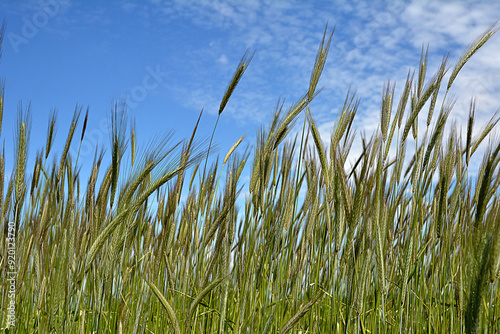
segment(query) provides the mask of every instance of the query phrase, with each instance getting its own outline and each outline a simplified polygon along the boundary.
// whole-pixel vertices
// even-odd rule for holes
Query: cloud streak
[[[357,95],[362,99],[361,108],[367,120],[366,124],[360,123],[363,128],[369,128],[374,118],[366,115],[378,112],[383,84],[388,79],[396,80],[399,88],[404,82],[409,67],[415,68],[418,64],[422,43],[430,43],[429,72],[437,69],[444,53],[450,50],[453,62],[473,39],[495,21],[494,12],[500,13],[500,4],[477,4],[465,2],[440,3],[422,2],[385,2],[374,5],[362,2],[340,2],[330,6],[323,4],[319,7],[314,7],[305,2],[290,2],[252,1],[238,4],[218,1],[170,2],[155,1],[167,21],[182,17],[200,29],[210,29],[224,37],[215,39],[206,49],[220,65],[226,65],[218,80],[224,77],[229,78],[228,74],[236,62],[238,52],[250,46],[257,49],[256,57],[245,79],[248,83],[245,88],[254,92],[245,94],[242,90],[232,98],[232,108],[239,111],[229,113],[233,117],[260,123],[263,117],[255,110],[267,110],[264,114],[271,115],[278,94],[297,98],[306,88],[315,54],[325,23],[338,23],[333,43],[332,52],[320,85],[325,85],[325,94],[332,94],[336,99],[326,98],[338,106],[351,84],[357,91]],[[497,97],[500,90],[496,74],[500,69],[495,57],[500,51],[500,42],[495,37],[467,66],[457,80],[456,89],[453,93],[469,102],[471,92],[477,95],[480,104],[490,111],[500,103]],[[207,81],[202,80],[193,92],[185,91],[189,105],[202,103],[198,96],[213,101],[219,100],[220,90],[214,89],[217,85],[202,85]],[[337,106],[319,105],[317,119],[329,118],[339,110]],[[467,110],[460,110],[457,117],[461,117]],[[475,83],[471,90],[470,84],[471,80]],[[461,100],[456,106],[464,105]]]

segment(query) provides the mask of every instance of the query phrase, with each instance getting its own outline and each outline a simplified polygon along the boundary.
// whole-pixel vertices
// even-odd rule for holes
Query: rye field
[[[135,127],[129,127],[124,111],[117,107],[110,118],[112,132],[108,150],[96,146],[93,162],[70,154],[70,146],[81,144],[91,112],[76,108],[71,124],[62,124],[56,137],[57,117],[48,118],[47,139],[33,143],[30,137],[31,111],[19,110],[16,129],[2,129],[1,137],[15,135],[15,153],[0,152],[0,267],[1,330],[7,333],[474,333],[500,333],[499,272],[500,256],[500,140],[492,134],[500,118],[495,114],[484,128],[475,126],[476,105],[472,95],[467,125],[450,122],[455,100],[450,96],[457,76],[470,59],[499,29],[492,26],[474,41],[458,60],[445,57],[435,73],[428,73],[428,53],[423,50],[415,71],[409,71],[401,93],[396,97],[394,84],[388,81],[380,100],[380,122],[374,134],[361,134],[353,127],[360,101],[348,91],[329,138],[321,138],[310,103],[322,91],[318,85],[332,41],[333,31],[326,28],[310,73],[309,89],[291,106],[279,102],[269,123],[257,134],[255,142],[245,150],[241,144],[243,137],[217,159],[211,150],[212,141],[202,141],[194,123],[191,137],[177,143],[168,136],[152,140],[146,150],[137,150]],[[251,63],[253,53],[244,54],[222,96],[217,121],[224,116],[225,107]],[[0,84],[0,116],[3,112],[5,83]],[[351,149],[356,141],[362,144],[362,154],[353,155]],[[62,152],[52,152],[54,142],[64,143]],[[82,164],[90,171],[90,177],[81,177]],[[473,160],[481,162],[478,171],[469,168]],[[8,160],[14,165],[12,172],[4,171]],[[241,181],[248,169],[249,182]],[[217,134],[217,122],[210,137]]]

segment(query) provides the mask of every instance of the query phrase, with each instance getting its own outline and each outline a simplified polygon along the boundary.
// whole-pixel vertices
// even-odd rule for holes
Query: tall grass
[[[409,73],[399,101],[390,82],[383,88],[380,128],[369,138],[358,136],[353,126],[360,102],[348,92],[327,146],[322,140],[309,105],[318,93],[317,87],[333,35],[326,30],[313,68],[308,91],[288,108],[278,103],[270,124],[259,132],[252,152],[239,150],[237,141],[220,164],[218,160],[206,169],[209,148],[197,139],[197,123],[190,138],[177,144],[168,137],[154,139],[146,149],[136,151],[135,126],[127,138],[127,120],[118,107],[114,109],[111,121],[111,165],[103,165],[104,152],[96,149],[89,180],[82,180],[69,148],[73,141],[84,138],[87,119],[93,114],[86,114],[80,137],[73,138],[80,125],[80,108],[76,108],[61,156],[49,154],[55,140],[56,114],[52,114],[48,126],[46,146],[37,154],[31,175],[26,172],[30,113],[21,109],[16,132],[15,169],[4,186],[5,153],[0,154],[2,234],[0,240],[2,274],[0,302],[4,311],[9,302],[6,274],[7,222],[16,221],[16,326],[12,330],[22,333],[252,333],[500,332],[499,280],[500,222],[499,183],[500,142],[490,138],[476,180],[469,175],[470,160],[477,159],[477,149],[499,120],[495,115],[483,130],[474,129],[475,99],[471,104],[466,136],[462,138],[455,125],[445,132],[454,101],[447,98],[457,76],[470,57],[499,30],[492,26],[472,44],[457,62],[446,84],[447,56],[433,76],[427,77],[427,51],[423,50],[417,73]],[[245,54],[228,86],[219,111],[219,117],[252,57]],[[304,131],[295,136],[289,135],[300,114],[305,114]],[[250,163],[250,184],[242,184],[243,169]],[[361,143],[362,153],[357,157],[350,153],[356,139]],[[417,122],[423,114],[427,121],[423,133]],[[3,108],[3,81],[0,87],[0,116]],[[248,186],[242,208],[236,204]],[[1,329],[10,327],[2,313]],[[131,164],[121,163],[130,156]]]

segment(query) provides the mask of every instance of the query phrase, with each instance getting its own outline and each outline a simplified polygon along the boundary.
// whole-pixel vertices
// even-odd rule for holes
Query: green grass
[[[3,310],[0,327],[7,332],[34,333],[344,333],[426,332],[449,333],[500,332],[499,280],[500,222],[499,183],[500,142],[491,139],[486,147],[476,182],[469,175],[469,166],[478,148],[499,120],[495,115],[484,129],[474,129],[475,100],[471,104],[466,137],[446,122],[455,102],[447,97],[459,72],[474,53],[497,31],[493,25],[470,46],[452,68],[446,57],[434,75],[427,77],[427,52],[423,50],[417,73],[409,73],[401,98],[394,97],[394,86],[388,82],[382,95],[380,127],[370,138],[359,137],[352,126],[360,102],[348,92],[327,147],[321,139],[309,104],[318,93],[316,86],[324,67],[333,32],[325,31],[313,68],[308,92],[287,110],[280,102],[269,125],[258,133],[253,152],[241,152],[238,140],[222,161],[208,164],[209,148],[197,141],[197,123],[189,140],[172,144],[169,137],[153,140],[146,150],[136,151],[135,128],[127,136],[125,115],[116,108],[112,118],[110,166],[105,166],[103,153],[97,147],[89,179],[80,178],[78,160],[69,153],[71,142],[84,139],[87,116],[79,134],[81,111],[77,108],[60,158],[49,153],[55,139],[56,116],[49,118],[46,146],[37,153],[32,173],[27,172],[30,120],[29,112],[21,112],[18,119],[13,173],[4,186],[5,152],[0,155],[1,260],[0,302],[4,311],[9,303],[7,275],[7,222],[16,222],[16,328],[7,329],[6,314]],[[238,66],[220,106],[219,117],[223,117],[223,110],[254,55],[246,53]],[[301,133],[294,137],[289,134],[300,115],[305,115]],[[363,153],[357,157],[350,153],[353,141],[361,139]],[[250,165],[250,183],[241,182],[244,167]],[[0,120],[3,107],[3,82],[0,86]],[[427,120],[425,128],[418,128],[419,116]],[[446,82],[445,75],[451,68],[451,76]],[[121,163],[126,157],[132,164]]]

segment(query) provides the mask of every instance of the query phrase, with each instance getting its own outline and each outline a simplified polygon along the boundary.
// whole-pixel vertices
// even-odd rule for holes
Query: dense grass
[[[472,100],[465,139],[447,121],[454,104],[447,96],[464,64],[497,31],[492,26],[469,47],[455,65],[450,67],[446,57],[433,77],[427,75],[427,53],[423,51],[417,73],[410,73],[398,101],[389,82],[382,96],[380,128],[369,138],[361,138],[363,150],[360,156],[350,154],[352,142],[358,138],[352,126],[359,104],[354,95],[348,93],[327,146],[321,140],[309,105],[318,92],[316,87],[326,60],[333,34],[326,31],[314,63],[308,92],[288,109],[279,103],[270,124],[258,134],[252,152],[241,152],[237,142],[223,160],[207,165],[208,147],[197,140],[196,125],[191,138],[176,144],[167,138],[156,140],[146,150],[136,151],[134,127],[128,135],[125,115],[116,110],[112,117],[110,166],[103,165],[104,155],[97,147],[89,179],[81,179],[78,158],[67,153],[72,142],[84,139],[87,118],[77,108],[61,155],[51,153],[57,119],[50,118],[46,146],[37,152],[33,172],[26,171],[30,113],[20,112],[17,126],[15,168],[4,186],[5,152],[0,157],[0,205],[3,225],[0,241],[2,274],[0,297],[3,312],[8,306],[7,254],[8,221],[16,222],[16,316],[18,333],[241,333],[278,333],[491,332],[500,332],[498,289],[500,208],[499,193],[500,142],[486,139],[498,120],[495,115],[485,129],[474,129],[475,104]],[[253,57],[247,53],[239,64],[218,110],[220,118],[237,84]],[[487,147],[475,182],[469,175],[469,165],[482,141]],[[289,135],[300,114],[306,118],[297,136]],[[243,185],[241,178],[245,165],[250,165],[250,182]],[[1,319],[2,330],[8,326],[4,311]],[[426,128],[418,127],[418,119],[426,119]],[[243,200],[244,206],[239,209],[236,200]],[[3,110],[3,83],[0,106]]]

